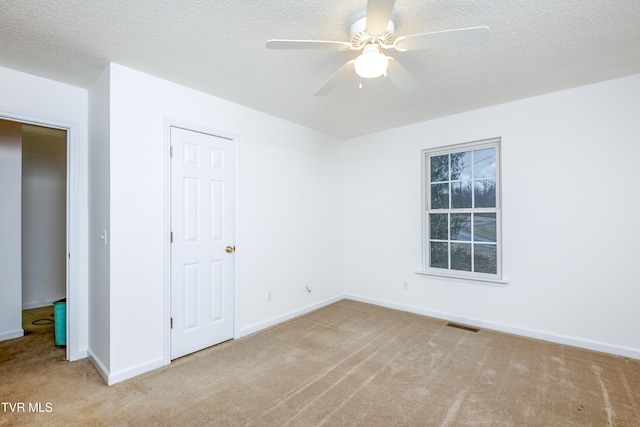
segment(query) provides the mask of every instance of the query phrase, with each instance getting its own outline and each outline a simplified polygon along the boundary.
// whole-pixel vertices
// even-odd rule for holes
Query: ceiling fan
[[[311,49],[344,51],[353,50],[362,52],[357,58],[349,61],[335,72],[314,95],[319,96],[327,95],[344,79],[353,72],[362,78],[374,78],[385,75],[402,91],[410,93],[418,88],[418,82],[392,57],[384,54],[383,50],[394,49],[401,52],[413,50],[477,45],[485,43],[489,37],[490,31],[488,27],[483,26],[416,34],[394,38],[395,28],[390,18],[396,0],[368,0],[366,16],[353,24],[350,30],[350,41],[297,40],[275,39],[267,41],[266,47],[270,49]]]

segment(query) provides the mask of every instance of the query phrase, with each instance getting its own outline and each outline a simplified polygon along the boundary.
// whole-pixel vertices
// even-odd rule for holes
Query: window
[[[442,148],[423,151],[424,212],[423,229],[424,243],[423,248],[424,254],[423,267],[424,273],[502,282],[500,234],[501,230],[500,211],[500,139],[492,139]]]

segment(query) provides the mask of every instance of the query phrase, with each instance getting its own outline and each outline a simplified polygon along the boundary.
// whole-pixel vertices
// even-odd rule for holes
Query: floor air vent
[[[459,324],[448,322],[446,325],[446,326],[455,328],[472,332],[478,332],[479,330],[480,329],[469,326]]]

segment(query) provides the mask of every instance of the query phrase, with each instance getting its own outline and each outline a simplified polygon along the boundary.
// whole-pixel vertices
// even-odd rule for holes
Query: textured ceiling
[[[266,50],[265,41],[274,38],[348,41],[350,24],[365,15],[366,0],[328,0],[322,1],[268,0],[0,0],[0,65],[9,68],[88,88],[109,62],[115,62],[341,138],[347,138],[490,105],[640,72],[640,1],[636,0],[397,0],[392,18],[396,28],[396,36],[484,25],[491,29],[490,42],[482,46],[392,53],[395,58],[418,80],[421,89],[409,95],[403,94],[384,77],[365,81],[363,89],[359,89],[356,74],[326,97],[313,97],[314,92],[345,62],[357,56],[356,52],[285,50]]]

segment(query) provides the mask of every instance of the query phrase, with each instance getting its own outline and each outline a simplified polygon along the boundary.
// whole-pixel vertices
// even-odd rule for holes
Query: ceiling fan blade
[[[386,30],[392,13],[395,2],[395,0],[368,0],[367,6],[366,23],[366,27],[369,34],[374,35],[380,35]]]
[[[346,63],[340,68],[325,82],[321,88],[317,90],[314,96],[324,96],[331,92],[341,81],[354,72],[354,66],[355,60],[351,60]]]
[[[490,34],[489,28],[484,26],[474,27],[450,30],[426,33],[410,35],[397,38],[395,42],[395,48],[400,51],[425,49],[436,48],[442,48],[466,46],[480,45],[488,41]]]
[[[388,59],[387,77],[402,91],[409,94],[414,92],[421,88],[420,87],[419,83],[407,72],[405,68],[392,57],[389,56]]]
[[[273,39],[266,42],[266,47],[270,49],[308,49],[331,50],[338,50],[342,51],[351,49],[351,43],[347,42],[333,41],[309,40],[295,40]]]

